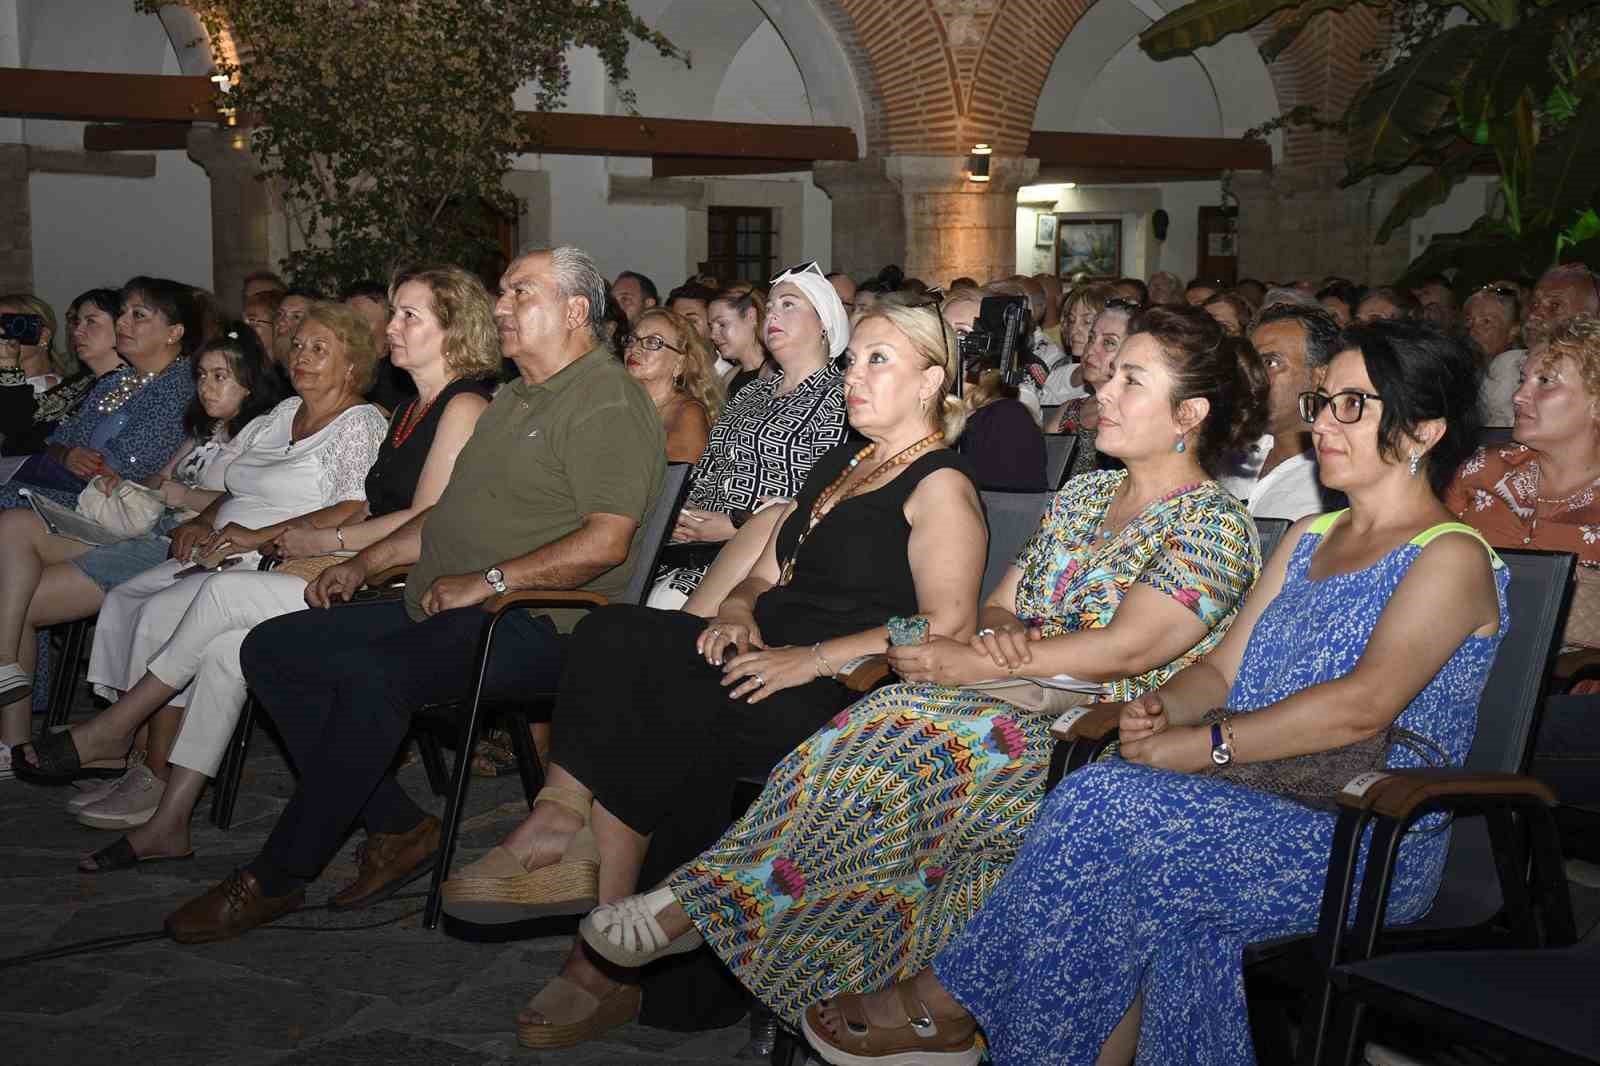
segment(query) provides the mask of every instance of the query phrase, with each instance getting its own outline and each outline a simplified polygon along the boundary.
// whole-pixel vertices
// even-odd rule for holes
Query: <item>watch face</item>
[[[499,567],[494,567],[485,572],[485,576],[487,581],[492,585],[498,585],[503,583],[503,573]]]
[[[1211,758],[1214,764],[1218,766],[1223,766],[1229,764],[1232,758],[1232,753],[1230,748],[1225,744],[1220,744],[1212,748],[1211,754]]]

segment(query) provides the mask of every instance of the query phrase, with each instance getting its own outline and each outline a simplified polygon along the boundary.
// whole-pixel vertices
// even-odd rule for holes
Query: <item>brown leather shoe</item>
[[[370,834],[361,848],[359,873],[355,880],[332,897],[327,904],[330,911],[358,910],[383,901],[430,868],[437,854],[442,826],[439,818],[429,815],[409,832],[394,834]]]
[[[175,941],[188,944],[206,943],[232,939],[301,907],[305,896],[303,888],[278,898],[265,896],[255,875],[241,868],[200,896],[188,902],[166,918],[163,928]]]

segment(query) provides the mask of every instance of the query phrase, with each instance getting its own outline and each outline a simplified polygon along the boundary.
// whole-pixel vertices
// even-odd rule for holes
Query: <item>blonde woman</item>
[[[623,338],[624,360],[628,372],[646,390],[661,417],[665,433],[668,462],[696,463],[705,449],[711,427],[722,407],[722,388],[712,367],[712,351],[689,321],[674,311],[653,307],[642,313],[630,333]]]

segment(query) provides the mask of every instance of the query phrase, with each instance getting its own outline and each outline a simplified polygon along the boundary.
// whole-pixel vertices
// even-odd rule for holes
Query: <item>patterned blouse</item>
[[[846,437],[842,373],[831,363],[807,376],[784,396],[774,391],[786,378],[781,370],[769,378],[752,380],[730,402],[711,431],[708,443],[694,470],[686,507],[721,512],[752,509],[765,498],[795,498],[816,461]],[[679,567],[669,572],[671,587],[688,595],[695,590],[709,567]]]
[[[1213,481],[1198,483],[1153,502],[1108,540],[1101,541],[1097,531],[1127,471],[1101,471],[1074,478],[1056,496],[1039,529],[1022,550],[1016,562],[1022,572],[1015,606],[1019,618],[1049,636],[1108,626],[1130,587],[1143,583],[1190,609],[1209,629],[1204,637],[1175,661],[1134,677],[1106,684],[1106,700],[1125,700],[1158,686],[1209,651],[1223,637],[1260,568],[1260,553],[1253,523],[1243,505]]]
[[[100,422],[111,414],[126,415],[122,428],[100,447],[110,468],[126,479],[141,480],[160,471],[187,438],[182,423],[184,411],[195,394],[190,360],[180,357],[110,414],[100,411],[100,400],[118,386],[126,375],[138,373],[127,365],[100,378],[73,417],[64,422],[50,438],[49,443],[69,447],[88,446]]]
[[[1099,466],[1099,454],[1095,447],[1097,428],[1084,425],[1083,412],[1091,405],[1097,402],[1092,394],[1071,400],[1063,404],[1058,414],[1056,427],[1052,432],[1074,435],[1078,442],[1074,449],[1072,460],[1066,475],[1069,480],[1094,470]]]
[[[1600,480],[1562,500],[1553,512],[1533,517],[1539,491],[1540,469],[1535,452],[1525,446],[1514,444],[1480,449],[1460,467],[1453,482],[1447,487],[1444,499],[1446,507],[1461,520],[1479,530],[1495,547],[1526,548],[1574,552],[1584,564],[1600,566]]]

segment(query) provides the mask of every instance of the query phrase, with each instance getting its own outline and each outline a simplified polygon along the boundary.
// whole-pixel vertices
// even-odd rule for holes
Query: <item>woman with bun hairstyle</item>
[[[1053,743],[1047,729],[1063,706],[973,687],[989,681],[1069,674],[1094,691],[1076,700],[1130,700],[1160,684],[1213,648],[1226,632],[1260,566],[1253,525],[1242,505],[1212,479],[1221,457],[1259,435],[1265,416],[1265,373],[1250,372],[1257,353],[1198,309],[1158,307],[1137,315],[1097,394],[1100,450],[1123,461],[1126,469],[1082,474],[1059,492],[1038,530],[981,611],[973,638],[940,635],[889,649],[889,662],[905,683],[878,690],[841,713],[795,748],[773,771],[761,796],[715,845],[672,875],[661,889],[596,910],[581,929],[592,950],[630,966],[705,941],[762,1001],[793,1025],[808,1006],[829,996],[873,989],[925,967],[979,907],[1015,856],[1040,804]]]

